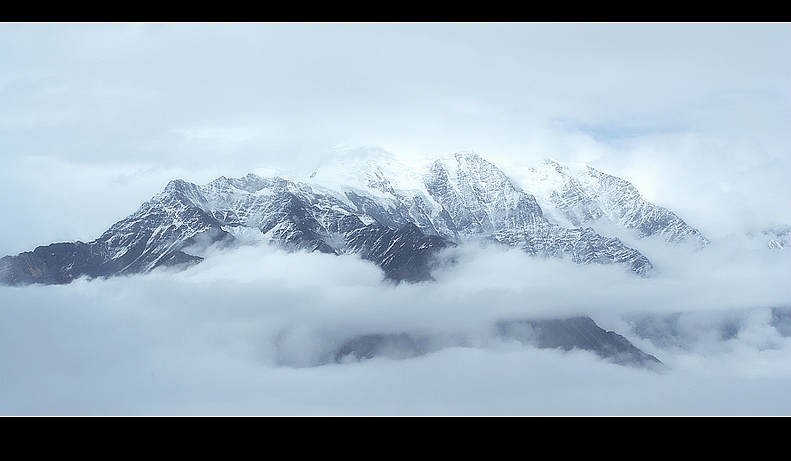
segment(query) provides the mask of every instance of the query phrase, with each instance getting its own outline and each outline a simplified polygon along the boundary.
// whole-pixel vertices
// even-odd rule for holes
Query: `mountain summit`
[[[0,283],[13,285],[37,283],[52,284],[65,283],[82,276],[95,277],[148,272],[157,267],[199,263],[203,259],[188,252],[191,245],[253,240],[268,242],[287,249],[339,254],[352,253],[379,266],[388,280],[414,282],[432,280],[430,265],[438,250],[472,240],[484,240],[520,248],[534,256],[567,257],[578,263],[621,264],[640,276],[650,273],[653,267],[645,256],[614,238],[604,237],[587,225],[604,216],[623,228],[635,229],[641,236],[660,235],[669,242],[692,240],[702,247],[708,242],[697,229],[691,228],[672,212],[644,201],[630,183],[590,168],[581,170],[550,160],[536,169],[536,192],[521,189],[498,168],[472,151],[437,157],[419,169],[404,165],[382,149],[347,149],[330,156],[304,181],[249,174],[242,178],[219,178],[203,186],[176,179],[130,216],[114,224],[95,241],[55,243],[0,260]],[[551,216],[563,216],[574,227],[564,227],[546,217],[541,206],[552,207]]]
[[[590,225],[601,219],[606,220],[618,227],[633,230],[635,237],[642,238],[657,235],[670,243],[692,242],[701,249],[710,243],[698,230],[688,225],[679,217],[667,209],[653,204],[645,200],[634,186],[626,180],[603,173],[585,164],[571,163],[562,163],[552,159],[547,159],[542,163],[523,171],[522,179],[544,209],[552,211],[555,221],[572,226]]]

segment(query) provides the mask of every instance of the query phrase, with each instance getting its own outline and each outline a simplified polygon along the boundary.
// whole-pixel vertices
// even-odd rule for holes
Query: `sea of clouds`
[[[338,256],[302,252],[290,253],[264,245],[206,250],[204,262],[182,271],[167,269],[144,275],[92,280],[82,279],[63,286],[0,287],[0,411],[4,414],[258,414],[262,415],[457,414],[791,414],[791,355],[790,252],[750,247],[750,241],[712,246],[698,253],[669,248],[662,242],[642,242],[664,250],[665,258],[654,255],[657,274],[643,279],[618,266],[579,266],[569,261],[529,257],[518,250],[471,244],[453,248],[437,264],[434,283],[404,284],[385,282],[379,268],[352,255]],[[665,369],[651,370],[613,364],[587,351],[542,350],[498,335],[495,324],[502,320],[569,317],[588,314],[603,328],[616,331],[665,363]],[[405,334],[428,339],[429,353],[401,360],[393,357],[334,361],[332,355],[342,344],[362,335]]]
[[[517,250],[471,244],[451,249],[433,270],[436,282],[396,285],[383,281],[380,269],[355,257],[285,252],[264,246],[243,246],[232,251],[206,250],[204,262],[188,269],[51,286],[0,287],[0,414],[436,414],[791,414],[791,348],[789,344],[791,250],[769,250],[761,236],[764,227],[791,225],[788,85],[791,27],[779,24],[6,24],[0,27],[0,209],[0,257],[59,241],[92,240],[178,177],[202,185],[222,175],[236,178],[262,167],[310,174],[332,146],[345,142],[386,148],[401,158],[474,147],[520,185],[519,169],[547,158],[584,163],[631,182],[651,202],[674,212],[713,242],[701,251],[650,239],[637,241],[627,232],[595,222],[596,231],[639,249],[654,263],[655,275],[640,279],[619,266],[579,266],[564,260],[531,258]],[[588,315],[603,328],[616,331],[666,364],[662,371],[616,365],[586,351],[541,350],[497,335],[498,321]],[[333,350],[359,335],[404,334],[429,341],[428,353],[410,358],[381,357],[334,362]]]

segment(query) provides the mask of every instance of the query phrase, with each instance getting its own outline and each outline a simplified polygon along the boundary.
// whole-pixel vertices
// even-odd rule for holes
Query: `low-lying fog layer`
[[[265,246],[249,246],[225,251],[209,250],[205,261],[184,271],[163,270],[146,275],[76,282],[62,286],[0,287],[0,411],[4,414],[710,414],[791,414],[791,287],[791,252],[749,247],[750,241],[721,242],[696,253],[645,240],[658,271],[653,277],[640,278],[617,266],[578,266],[568,261],[530,258],[519,251],[469,245],[448,252],[455,264],[440,264],[434,271],[437,282],[393,285],[382,281],[380,269],[355,257],[286,252]],[[589,352],[539,349],[497,335],[497,321],[566,317],[589,314],[602,328],[616,331],[667,365],[658,371],[613,364]],[[412,358],[376,357],[363,361],[331,359],[342,343],[364,335],[405,333],[429,342],[428,353]]]

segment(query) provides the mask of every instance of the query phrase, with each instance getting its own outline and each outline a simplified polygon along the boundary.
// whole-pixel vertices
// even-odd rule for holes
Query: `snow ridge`
[[[471,150],[437,157],[421,168],[405,166],[384,150],[349,147],[335,151],[303,181],[250,174],[241,178],[219,178],[203,186],[176,179],[129,217],[114,224],[95,241],[52,244],[0,260],[0,282],[8,284],[66,283],[82,275],[94,277],[146,272],[160,266],[200,263],[201,258],[185,252],[196,245],[238,242],[268,242],[290,250],[318,251],[331,254],[353,253],[378,265],[390,281],[431,281],[429,268],[433,255],[442,248],[474,239],[518,247],[534,256],[569,258],[578,263],[622,264],[638,275],[647,275],[653,270],[650,261],[637,250],[625,246],[620,240],[599,235],[590,225],[605,218],[642,236],[659,235],[669,242],[693,241],[702,248],[709,241],[670,211],[645,201],[631,183],[583,165],[564,164],[550,159],[531,170],[527,191],[520,188],[501,170]],[[563,227],[545,217],[544,209],[550,217],[562,217],[574,227]]]
[[[637,239],[658,235],[670,243],[693,242],[699,249],[704,247],[710,243],[698,230],[688,225],[679,217],[667,209],[646,201],[632,184],[620,178],[603,173],[587,165],[559,162],[548,158],[541,164],[527,170],[525,180],[531,192],[535,193],[543,207],[552,211],[555,220],[568,223],[573,226],[592,224],[601,219],[605,219],[619,227],[633,230]]]

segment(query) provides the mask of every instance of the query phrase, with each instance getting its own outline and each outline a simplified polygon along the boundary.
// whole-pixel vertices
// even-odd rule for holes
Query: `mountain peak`
[[[170,181],[162,191],[139,208],[137,212],[114,224],[94,242],[68,244],[71,249],[53,262],[37,254],[4,258],[2,274],[16,273],[14,280],[35,280],[34,268],[47,267],[50,273],[63,273],[59,280],[70,280],[81,275],[96,276],[149,271],[158,266],[197,262],[201,259],[183,252],[197,243],[218,241],[267,242],[292,250],[319,251],[326,253],[354,253],[379,265],[388,279],[413,281],[430,279],[427,263],[437,249],[471,240],[483,240],[521,248],[531,255],[567,257],[578,263],[622,264],[640,276],[651,272],[651,262],[636,249],[625,246],[619,239],[602,236],[592,228],[603,218],[643,236],[660,235],[669,242],[692,240],[704,245],[709,242],[670,211],[646,202],[629,182],[581,164],[572,164],[549,159],[524,171],[519,184],[471,148],[435,157],[426,170],[409,167],[384,149],[341,144],[329,152],[306,182],[252,173],[240,178],[220,177],[202,187],[180,179]]]
[[[640,238],[658,235],[668,242],[675,243],[690,241],[701,248],[710,242],[696,229],[688,225],[679,217],[667,209],[653,204],[644,199],[636,187],[628,181],[602,172],[586,164],[565,162],[547,158],[540,164],[521,170],[520,182],[527,191],[534,195],[542,208],[553,222],[563,226],[573,226],[594,225],[602,219],[618,227],[632,230],[635,237]]]

